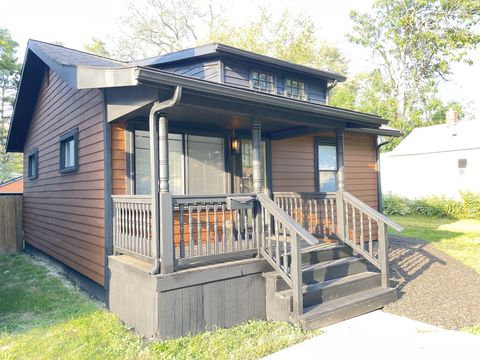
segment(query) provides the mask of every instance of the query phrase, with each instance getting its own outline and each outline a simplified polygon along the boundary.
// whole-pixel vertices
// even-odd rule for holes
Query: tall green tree
[[[85,44],[84,45],[84,50],[90,53],[109,58],[112,56],[108,50],[107,49],[106,42],[96,37],[92,37],[91,41]]]
[[[473,63],[468,55],[470,50],[474,49],[480,41],[480,35],[475,30],[480,21],[480,0],[376,0],[371,13],[350,12],[353,23],[353,30],[349,37],[350,41],[371,50],[376,64],[375,70],[367,78],[369,88],[375,91],[371,100],[380,100],[380,109],[371,109],[376,112],[385,111],[394,124],[407,131],[426,122],[431,121],[432,112],[437,113],[443,105],[438,99],[438,85],[451,74],[451,65],[456,62]]]
[[[6,145],[14,98],[19,78],[20,67],[16,57],[16,52],[18,45],[12,38],[8,30],[0,27],[0,182],[7,180],[17,174],[22,172],[23,164],[22,166],[23,158],[20,154],[14,154],[6,153]]]

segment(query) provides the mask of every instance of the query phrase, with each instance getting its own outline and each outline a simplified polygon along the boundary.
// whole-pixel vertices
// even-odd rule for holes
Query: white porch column
[[[254,193],[262,193],[262,167],[261,144],[261,124],[259,120],[253,118],[252,123],[252,160],[253,182],[253,189]]]

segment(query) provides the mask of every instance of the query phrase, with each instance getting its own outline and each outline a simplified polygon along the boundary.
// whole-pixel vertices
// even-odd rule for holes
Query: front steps
[[[343,245],[331,244],[315,248],[306,249],[302,251],[303,313],[296,320],[293,315],[293,292],[277,272],[263,273],[266,280],[266,314],[268,319],[296,323],[304,329],[315,329],[375,310],[397,299],[396,290],[391,288],[385,289],[381,287],[380,273],[368,271],[367,260],[353,255],[351,248]]]

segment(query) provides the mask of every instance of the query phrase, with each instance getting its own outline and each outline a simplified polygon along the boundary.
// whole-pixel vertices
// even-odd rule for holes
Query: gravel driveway
[[[383,310],[388,312],[449,329],[457,329],[480,324],[480,274],[444,253],[425,241],[409,238],[389,236],[390,241],[389,254],[391,269],[391,275],[397,282],[399,300],[386,306]]]

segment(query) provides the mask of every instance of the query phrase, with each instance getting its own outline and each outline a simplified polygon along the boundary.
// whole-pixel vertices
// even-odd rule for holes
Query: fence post
[[[381,271],[381,284],[383,288],[389,288],[390,284],[389,283],[389,272],[388,249],[388,232],[387,225],[382,222],[378,222],[378,253]]]
[[[303,314],[303,305],[302,272],[301,249],[300,240],[298,234],[294,233],[290,231],[292,237],[293,235],[291,250],[291,277],[292,281],[293,301],[293,314],[295,321],[301,315]]]

